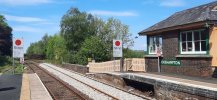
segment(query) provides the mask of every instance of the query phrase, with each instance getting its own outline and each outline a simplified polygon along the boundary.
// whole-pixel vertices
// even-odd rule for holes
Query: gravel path
[[[87,95],[95,100],[107,100],[112,99],[112,98],[108,96],[97,91],[96,91],[90,87],[87,86],[82,83],[79,82],[74,79],[73,79],[70,77],[76,78],[76,79],[81,81],[87,84],[113,96],[121,100],[144,100],[143,98],[136,96],[126,92],[120,90],[110,86],[104,84],[96,81],[75,73],[72,73],[72,72],[65,69],[60,68],[50,64],[44,63],[40,64],[41,67],[52,73],[64,81],[68,83],[75,88],[76,88],[82,92],[83,93]],[[63,73],[68,74],[66,75],[70,75],[69,76],[64,75]]]

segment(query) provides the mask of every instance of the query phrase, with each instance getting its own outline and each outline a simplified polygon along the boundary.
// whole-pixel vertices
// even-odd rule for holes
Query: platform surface
[[[31,100],[52,100],[52,98],[47,90],[39,78],[37,74],[28,74],[29,78],[29,82],[30,90]]]
[[[110,72],[106,74],[108,74],[117,75],[123,78],[136,81],[154,85],[155,86],[168,87],[166,88],[171,89],[176,91],[180,91],[186,93],[203,96],[204,97],[208,97],[212,98],[217,99],[217,79],[211,78],[204,78],[194,77],[179,75],[175,75],[163,73],[154,73],[130,72],[122,72],[124,73],[116,72]]]
[[[140,77],[141,79],[144,78],[156,80],[169,82],[174,83],[181,84],[190,85],[194,87],[198,87],[198,86],[202,88],[210,89],[216,91],[217,91],[217,79],[213,78],[204,78],[194,77],[178,75],[173,74],[159,73],[151,73],[135,72],[122,72],[124,73],[118,72],[107,72],[107,74],[110,74],[125,77],[123,78],[127,77],[131,77],[131,79],[134,79],[136,77]],[[93,74],[95,73],[90,73]]]

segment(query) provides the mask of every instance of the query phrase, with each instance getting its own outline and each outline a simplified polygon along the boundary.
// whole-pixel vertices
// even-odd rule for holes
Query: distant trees
[[[121,39],[123,40],[123,44],[124,48],[128,48],[132,46],[133,44],[133,38],[132,40],[131,35],[129,32],[128,26],[123,24],[120,20],[112,18],[107,19],[109,20],[104,21],[101,19],[88,13],[79,11],[77,8],[71,8],[62,18],[60,25],[61,29],[60,34],[57,34],[53,36],[44,36],[44,38],[40,41],[36,43],[31,44],[27,51],[27,54],[35,54],[33,53],[45,54],[47,59],[61,61],[63,61],[71,63],[83,64],[87,64],[87,58],[93,58],[97,61],[104,61],[111,60],[112,58],[112,40],[116,38]],[[128,52],[130,50],[124,50],[124,52]],[[37,48],[41,48],[41,52],[39,49]]]
[[[42,40],[39,41],[35,43],[31,43],[29,48],[27,50],[27,54],[30,54],[28,55],[33,54],[42,55],[46,55],[46,51],[47,47],[46,47],[48,43],[48,41],[50,37],[46,34],[45,34],[42,39]]]
[[[12,47],[11,49],[12,45],[12,35],[11,31],[12,33],[12,29],[6,22],[6,18],[5,20],[4,16],[0,15],[0,56],[10,56],[12,52]]]

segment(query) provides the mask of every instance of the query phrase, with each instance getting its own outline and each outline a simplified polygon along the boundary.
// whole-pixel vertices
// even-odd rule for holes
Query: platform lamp
[[[209,28],[210,26],[207,21],[204,26],[204,27]]]

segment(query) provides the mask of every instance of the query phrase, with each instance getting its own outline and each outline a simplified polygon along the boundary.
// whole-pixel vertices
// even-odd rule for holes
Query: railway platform
[[[139,82],[150,84],[161,89],[164,88],[163,92],[168,91],[177,91],[194,95],[201,96],[207,98],[217,99],[217,79],[211,78],[204,78],[192,77],[177,75],[162,73],[150,73],[128,72],[121,73],[117,72],[109,72],[108,74],[119,76],[123,78]]]
[[[52,100],[52,98],[47,90],[44,86],[43,84],[37,75],[37,74],[33,73],[35,74],[23,74],[7,75],[3,75],[5,74],[0,75],[0,99],[3,100]]]

